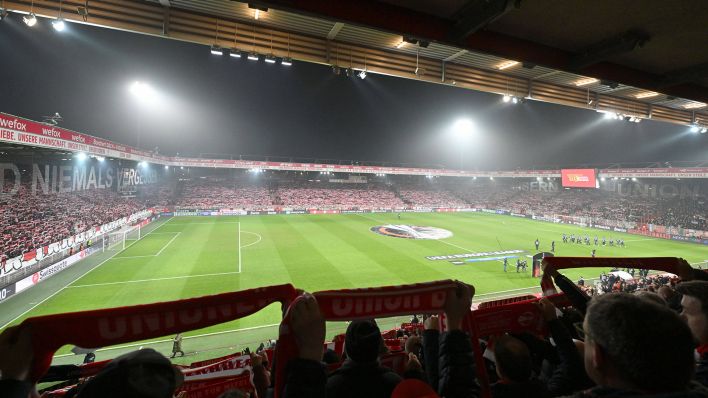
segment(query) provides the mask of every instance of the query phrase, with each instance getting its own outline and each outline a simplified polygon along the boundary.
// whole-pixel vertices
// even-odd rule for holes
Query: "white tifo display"
[[[103,237],[102,247],[103,251],[122,251],[141,238],[141,226],[139,225],[124,228],[116,232],[109,233]]]

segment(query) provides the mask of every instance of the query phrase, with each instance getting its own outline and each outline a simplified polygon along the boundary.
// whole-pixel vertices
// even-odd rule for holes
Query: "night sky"
[[[24,25],[18,15],[11,14],[0,26],[0,111],[36,120],[58,111],[65,119],[60,126],[135,146],[139,130],[142,148],[160,147],[160,153],[190,155],[202,153],[329,159],[347,159],[429,165],[435,164],[459,167],[462,152],[465,168],[500,169],[546,165],[572,166],[587,163],[597,164],[708,159],[708,134],[690,134],[687,127],[651,121],[636,123],[603,120],[596,112],[531,101],[521,105],[503,104],[500,96],[446,86],[370,74],[365,80],[334,75],[329,67],[296,61],[291,67],[211,55],[206,46],[69,23],[63,33],[54,32],[48,20],[40,18],[34,29]],[[159,94],[152,103],[140,103],[127,89],[134,80],[147,81]],[[474,135],[461,144],[451,135],[451,126],[460,118],[470,118],[477,124]]]

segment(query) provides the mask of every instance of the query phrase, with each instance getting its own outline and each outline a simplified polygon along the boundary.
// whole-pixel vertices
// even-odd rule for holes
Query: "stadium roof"
[[[360,0],[355,2],[316,0],[279,0],[251,3],[222,0],[108,0],[93,2],[63,0],[63,19],[244,51],[379,73],[489,92],[682,124],[708,125],[708,38],[705,28],[708,10],[703,0],[668,2],[660,0],[641,0],[606,2],[520,0],[411,0]],[[60,0],[46,0],[38,2],[7,0],[4,5],[11,10],[53,17],[59,16]]]

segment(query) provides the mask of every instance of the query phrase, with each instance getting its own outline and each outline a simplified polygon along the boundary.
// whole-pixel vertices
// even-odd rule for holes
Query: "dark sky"
[[[531,101],[522,105],[502,104],[500,96],[451,87],[371,74],[364,80],[333,75],[329,67],[297,61],[292,67],[212,56],[206,46],[68,23],[66,32],[55,33],[47,19],[41,19],[33,29],[24,25],[16,14],[0,23],[0,111],[36,120],[58,111],[65,119],[61,126],[134,146],[140,130],[142,147],[160,147],[160,152],[188,154],[211,153],[384,161],[401,163],[458,165],[462,152],[466,168],[501,169],[539,165],[571,166],[586,163],[643,162],[708,159],[708,135],[690,134],[687,127],[648,121],[636,123],[603,120],[596,112]],[[135,80],[148,81],[159,94],[153,104],[141,104],[129,93],[128,85]],[[450,126],[462,116],[476,121],[476,134],[462,144],[453,140]]]

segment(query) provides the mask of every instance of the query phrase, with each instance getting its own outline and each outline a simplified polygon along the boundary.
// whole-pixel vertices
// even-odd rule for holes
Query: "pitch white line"
[[[61,292],[72,284],[86,275],[91,272],[98,268],[112,258],[117,254],[121,252],[119,251],[114,254],[91,269],[76,278],[66,286],[63,287],[52,294],[46,298],[37,303],[33,306],[2,326],[0,329],[3,329],[9,325],[13,322],[26,314],[31,311],[35,308]]]
[[[211,225],[230,224],[238,224],[239,222],[237,221],[235,222],[213,222],[209,223],[205,222],[183,223],[172,223],[169,225],[176,225],[180,226],[187,225]]]
[[[265,328],[279,326],[279,324],[267,324],[269,325],[264,325],[239,329],[234,329],[225,331],[208,333],[197,335],[191,336],[187,336],[183,338],[184,340],[202,337],[245,331]],[[126,345],[117,346],[98,349],[97,351],[107,351],[126,348],[129,348],[137,346],[143,346],[153,344],[169,342],[174,341],[171,339],[166,339],[164,340],[150,341],[146,342],[134,343]],[[56,355],[52,358],[56,358],[70,356],[77,354],[62,354],[60,355]]]
[[[155,256],[159,256],[176,238],[180,236],[181,232],[177,232],[177,234],[164,246],[158,252]]]
[[[94,267],[82,274],[66,285],[49,296],[34,305],[27,310],[23,312],[19,315],[8,322],[0,328],[3,329],[9,325],[13,322],[26,314],[56,295],[61,292],[72,284],[85,276],[89,273],[95,270],[110,260],[118,254],[124,251],[125,249],[116,252],[106,259]],[[150,232],[147,235],[151,233],[160,228],[172,220],[170,217],[167,221],[155,228]],[[127,246],[126,249],[136,242],[136,241]]]
[[[102,286],[123,284],[136,283],[150,282],[166,280],[185,279],[201,277],[216,276],[231,275],[238,274],[241,272],[235,271],[230,272],[216,273],[204,274],[192,275],[188,275],[169,277],[155,278],[139,280],[120,281],[112,282],[99,283],[93,284],[79,285],[67,286],[70,288],[78,288],[89,287]]]
[[[240,273],[242,270],[242,260],[241,233],[241,224],[239,220],[238,225],[238,239],[237,237],[238,243],[237,242],[238,248],[238,272]]]
[[[260,234],[252,232],[246,231],[241,231],[241,233],[245,233],[255,235],[259,238],[254,242],[250,243],[246,245],[240,246],[241,248],[245,248],[256,244],[260,242],[262,240],[262,236]]]

